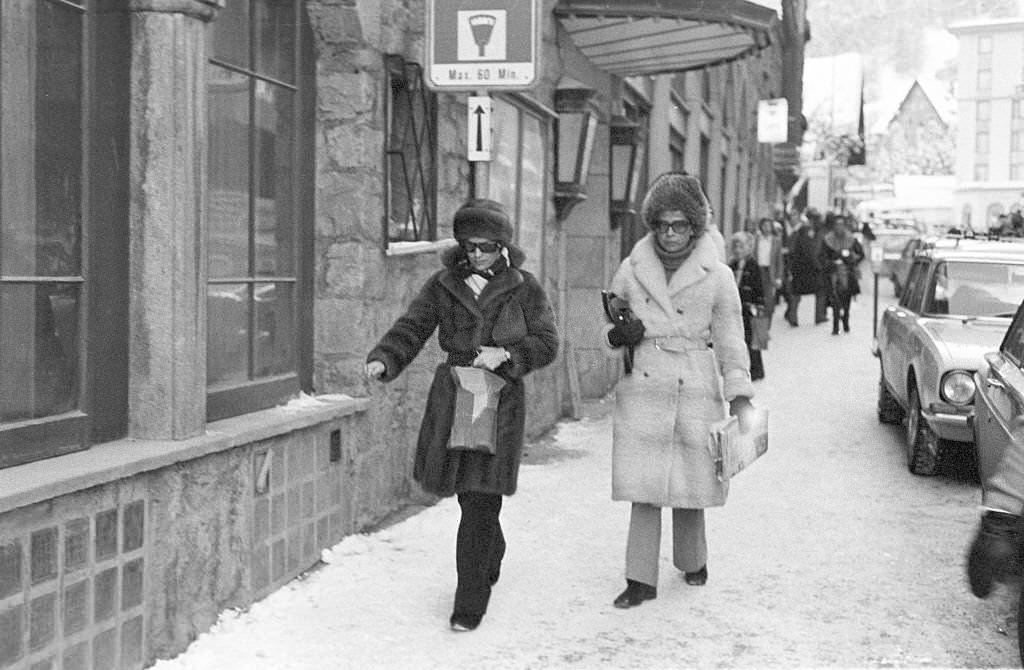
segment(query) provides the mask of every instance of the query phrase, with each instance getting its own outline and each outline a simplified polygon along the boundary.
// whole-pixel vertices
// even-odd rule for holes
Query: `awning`
[[[775,10],[753,2],[742,0],[560,0],[553,11],[580,51],[592,62],[606,72],[621,76],[647,75],[690,70],[739,59],[769,45],[775,37],[779,19]]]

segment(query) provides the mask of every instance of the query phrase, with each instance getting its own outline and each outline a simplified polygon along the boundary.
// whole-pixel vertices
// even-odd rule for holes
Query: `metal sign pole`
[[[489,160],[476,160],[472,162],[473,168],[473,194],[475,198],[490,198],[490,193],[489,182],[490,172],[489,168],[490,164]],[[479,90],[474,93],[478,96],[485,97],[489,95],[488,90]],[[468,124],[471,128],[473,124],[472,114],[468,120]],[[489,138],[487,138],[487,144],[489,148],[490,143]],[[490,132],[489,126],[486,132]]]
[[[872,334],[873,338],[877,336],[877,318],[878,310],[879,288],[879,276],[877,272],[872,273],[874,277],[873,298],[873,321]]]

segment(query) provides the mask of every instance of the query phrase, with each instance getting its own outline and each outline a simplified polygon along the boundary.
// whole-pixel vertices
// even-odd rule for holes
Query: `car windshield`
[[[1024,299],[1024,263],[946,261],[938,264],[928,288],[925,313],[936,315],[954,315],[960,317],[1012,317],[1017,307]]]

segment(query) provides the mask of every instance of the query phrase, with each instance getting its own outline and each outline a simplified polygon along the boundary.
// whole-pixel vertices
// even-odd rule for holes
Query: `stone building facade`
[[[696,6],[677,16],[661,16],[660,3],[539,1],[540,69],[534,87],[493,93],[494,157],[488,166],[467,162],[467,91],[431,91],[423,86],[426,4],[418,0],[10,0],[0,11],[0,98],[0,416],[0,668],[141,668],[180,652],[226,608],[245,607],[317,564],[321,550],[414,502],[431,503],[411,481],[412,454],[426,390],[441,353],[433,341],[401,378],[386,386],[368,384],[360,375],[365,354],[439,265],[438,251],[451,246],[451,213],[471,194],[496,196],[516,213],[518,242],[555,306],[563,344],[558,361],[528,378],[528,435],[535,438],[574,411],[581,399],[605,395],[621,371],[592,338],[601,318],[598,293],[640,229],[628,205],[620,218],[610,216],[611,128],[622,117],[643,129],[633,211],[648,178],[669,168],[704,176],[724,233],[770,208],[780,192],[768,150],[753,135],[757,99],[781,95],[783,35],[775,11],[741,1],[728,16]],[[568,127],[560,93],[577,84],[589,90],[594,131],[583,200],[562,210],[556,174]],[[681,29],[659,59],[620,70],[623,60],[595,52],[582,30],[591,17],[643,26],[671,17]],[[709,31],[710,44],[741,45],[697,60],[685,27]]]

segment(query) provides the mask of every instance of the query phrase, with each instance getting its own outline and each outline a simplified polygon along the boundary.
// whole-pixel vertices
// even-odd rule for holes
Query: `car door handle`
[[[990,377],[986,379],[986,385],[991,388],[997,388],[995,389],[1005,390],[1005,384],[1001,381]]]

